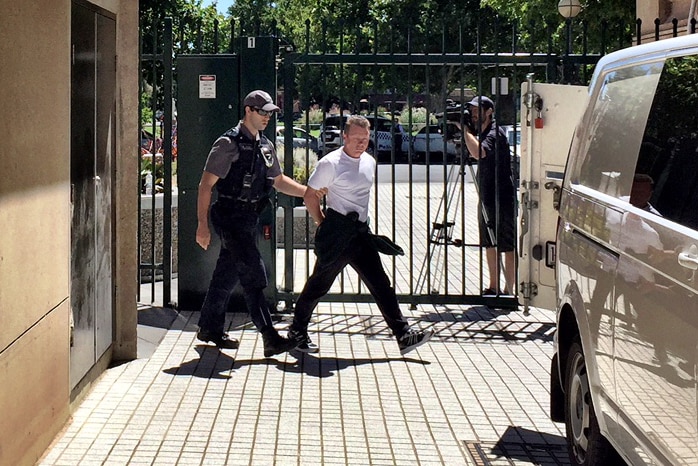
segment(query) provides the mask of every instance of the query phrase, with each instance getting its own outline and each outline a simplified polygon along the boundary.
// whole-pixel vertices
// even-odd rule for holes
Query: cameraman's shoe
[[[295,348],[296,346],[296,341],[287,338],[281,337],[276,329],[272,327],[270,327],[262,331],[262,335],[264,348],[264,356],[268,358],[277,354],[283,353]]]

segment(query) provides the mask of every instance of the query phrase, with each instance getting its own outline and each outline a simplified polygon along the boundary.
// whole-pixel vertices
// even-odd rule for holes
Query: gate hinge
[[[537,200],[534,200],[530,199],[530,196],[528,191],[522,193],[522,202],[523,208],[528,210],[533,209],[537,209],[539,205]]]
[[[529,300],[533,297],[537,296],[538,292],[537,290],[538,288],[536,284],[531,282],[521,282],[520,286],[520,290],[522,295],[524,299]]]
[[[537,181],[532,181],[522,180],[521,182],[521,186],[522,188],[530,190],[539,189],[539,182]]]

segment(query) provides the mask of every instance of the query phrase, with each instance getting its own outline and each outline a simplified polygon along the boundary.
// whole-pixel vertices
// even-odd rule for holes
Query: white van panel
[[[534,83],[530,91],[527,83],[523,83],[521,92],[522,104],[520,183],[520,208],[519,275],[521,299],[525,309],[531,306],[554,310],[556,306],[556,294],[554,261],[556,232],[558,216],[553,202],[561,185],[573,132],[585,108],[588,96],[586,87],[578,86]],[[536,128],[537,118],[542,119],[542,127]],[[535,108],[535,101],[540,101],[540,112]],[[526,101],[534,104],[527,111]]]

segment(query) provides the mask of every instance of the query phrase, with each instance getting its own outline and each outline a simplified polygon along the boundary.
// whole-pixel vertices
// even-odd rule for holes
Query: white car
[[[297,127],[293,127],[293,148],[303,148],[308,147],[313,151],[317,153],[318,151],[318,139],[302,128]],[[285,127],[282,126],[276,129],[276,142],[277,148],[284,146],[284,139]]]
[[[406,155],[411,149],[413,154],[413,162],[422,163],[426,161],[427,145],[427,140],[429,145],[428,150],[430,163],[443,163],[444,139],[446,143],[447,162],[452,163],[460,159],[460,144],[456,142],[461,139],[460,130],[456,124],[452,123],[447,123],[445,136],[442,124],[425,126],[419,130],[416,134],[408,138],[403,139],[402,146],[402,150]]]
[[[521,151],[520,147],[521,141],[521,127],[517,123],[516,127],[512,126],[508,126],[504,127],[506,134],[507,139],[509,143],[511,153],[519,156]]]

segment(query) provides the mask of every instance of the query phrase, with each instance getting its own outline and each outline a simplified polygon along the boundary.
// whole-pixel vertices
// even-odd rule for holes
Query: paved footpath
[[[552,312],[533,309],[528,316],[519,311],[495,311],[482,307],[442,307],[424,306],[404,311],[414,325],[437,332],[430,343],[403,357],[374,304],[320,303],[310,328],[322,351],[314,355],[289,354],[269,359],[262,357],[262,340],[244,314],[228,314],[230,334],[241,340],[240,349],[219,351],[194,339],[198,313],[153,309],[141,310],[139,332],[143,354],[138,359],[110,368],[99,380],[39,464],[44,465],[486,465],[567,464],[562,427],[547,419],[549,367],[554,326]],[[283,314],[276,326],[281,330],[287,329],[289,317]]]

